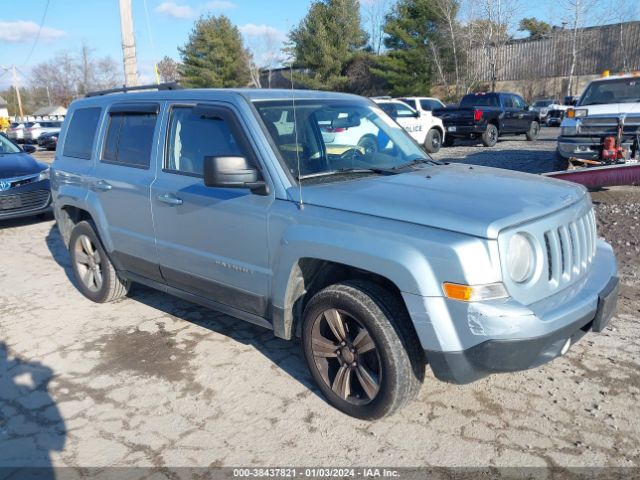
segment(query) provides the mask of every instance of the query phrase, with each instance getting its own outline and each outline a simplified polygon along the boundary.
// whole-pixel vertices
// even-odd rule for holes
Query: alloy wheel
[[[314,363],[324,382],[332,391],[342,399],[354,405],[363,405],[371,402],[379,394],[382,377],[382,364],[375,342],[366,327],[354,317],[344,311],[336,309],[328,309],[321,313],[315,320],[312,328],[311,341]]]
[[[89,237],[85,234],[78,236],[74,247],[75,251],[75,260],[78,276],[86,288],[93,292],[98,292],[102,287],[104,280],[102,266],[102,259],[99,251]]]

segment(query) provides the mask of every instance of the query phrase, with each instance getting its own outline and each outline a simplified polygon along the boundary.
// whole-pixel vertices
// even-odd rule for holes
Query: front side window
[[[68,127],[64,144],[63,155],[65,156],[83,159],[90,159],[92,155],[92,150],[102,109],[98,107],[92,107],[90,108],[81,108],[74,111],[70,123]],[[31,127],[34,123],[26,123],[25,127]]]
[[[417,108],[416,101],[417,100],[411,99],[401,98],[400,100],[411,107],[412,108],[416,109]]]
[[[291,101],[282,100],[274,101],[255,100],[254,104],[286,168],[294,179],[304,180],[323,176],[328,179],[336,173],[362,169],[366,171],[397,168],[415,161],[429,158],[407,133],[382,110],[383,104],[374,105],[364,100],[328,100],[297,100],[294,107]]]
[[[171,171],[201,176],[203,172],[204,156],[247,156],[234,135],[227,121],[221,116],[208,116],[199,115],[193,107],[174,107],[172,110],[169,128],[167,147],[167,154],[165,168]]]
[[[522,98],[516,95],[513,95],[513,99],[514,107],[518,109],[524,109],[526,106],[526,104]]]
[[[153,138],[157,117],[156,113],[131,112],[133,113],[110,113],[109,123],[102,155],[102,161],[149,169]]]

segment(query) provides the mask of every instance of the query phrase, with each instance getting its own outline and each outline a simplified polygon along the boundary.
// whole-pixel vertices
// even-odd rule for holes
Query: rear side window
[[[96,108],[83,108],[75,110],[72,117],[66,134],[63,155],[65,156],[83,159],[90,159],[92,154],[92,149],[102,108],[94,107]]]
[[[460,108],[466,108],[480,106],[499,107],[498,98],[496,94],[468,94],[463,97],[460,103]]]
[[[140,168],[149,168],[151,155],[153,137],[157,120],[157,114],[149,112],[111,112],[102,157],[102,161],[110,162]]]

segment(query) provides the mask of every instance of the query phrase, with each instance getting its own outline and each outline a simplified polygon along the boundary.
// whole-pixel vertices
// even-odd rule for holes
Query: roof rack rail
[[[160,90],[173,90],[182,89],[183,87],[176,82],[170,82],[168,83],[154,84],[135,86],[116,88],[92,92],[87,93],[84,97],[89,97],[100,96],[115,93],[124,93],[133,91]]]

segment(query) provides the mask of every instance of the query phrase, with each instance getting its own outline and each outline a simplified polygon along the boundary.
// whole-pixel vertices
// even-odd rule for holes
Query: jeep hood
[[[547,215],[584,199],[586,191],[582,186],[568,182],[509,170],[459,164],[425,166],[411,172],[386,176],[374,176],[345,181],[335,179],[321,184],[303,184],[302,191],[304,204],[313,205],[401,221],[468,234],[485,238],[496,238],[500,230]],[[299,201],[298,188],[290,188],[289,193],[292,200]]]

